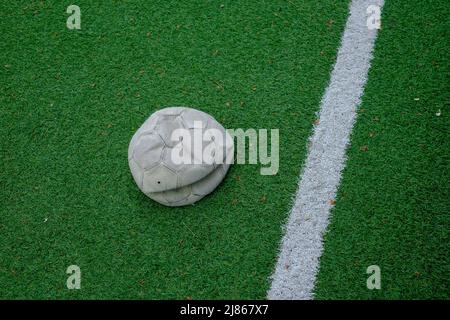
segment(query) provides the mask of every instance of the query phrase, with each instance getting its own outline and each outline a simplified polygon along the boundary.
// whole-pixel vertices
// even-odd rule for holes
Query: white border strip
[[[376,5],[382,8],[385,0],[353,0],[350,6],[350,12],[335,65],[331,75],[331,80],[321,101],[320,122],[314,129],[313,135],[310,139],[310,146],[303,173],[300,179],[295,201],[286,226],[281,246],[281,250],[272,280],[272,284],[268,294],[268,299],[312,299],[315,280],[323,248],[322,237],[328,225],[329,214],[332,207],[345,163],[345,153],[356,116],[356,110],[360,103],[366,82],[374,45],[378,30],[369,30],[367,23],[368,16],[367,10],[370,5]]]

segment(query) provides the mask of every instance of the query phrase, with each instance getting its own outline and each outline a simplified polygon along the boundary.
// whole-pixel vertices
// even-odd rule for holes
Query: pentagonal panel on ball
[[[165,115],[159,117],[155,130],[159,133],[165,144],[170,147],[174,147],[179,141],[178,140],[172,141],[172,134],[176,129],[180,129],[184,128],[181,118],[179,116]]]
[[[198,181],[206,176],[214,170],[214,166],[210,165],[190,164],[182,167],[182,168],[179,172],[178,170],[178,175],[180,180],[179,182],[179,186],[184,186],[189,185],[197,181]]]
[[[155,192],[159,192],[174,189],[177,187],[178,179],[178,175],[173,171],[164,165],[160,164],[144,172],[143,181],[143,193]]]
[[[149,132],[143,134],[136,139],[134,147],[132,147],[133,151],[133,157],[141,168],[145,169],[149,169],[155,166],[161,161],[164,144],[160,137],[157,133],[153,132]]]
[[[167,201],[166,200],[163,196],[163,193],[165,192],[149,192],[145,194],[147,195],[147,196],[155,201],[164,205],[167,205]]]
[[[191,129],[195,128],[194,127],[194,122],[197,122],[198,125],[197,128],[205,129],[207,127],[209,120],[213,118],[212,117],[205,113],[194,109],[186,108],[181,117],[186,128]]]
[[[191,156],[190,155],[182,143],[180,143],[173,148],[165,147],[162,159],[162,163],[172,170],[176,172],[182,169],[188,164],[192,162]],[[182,157],[185,155],[188,155],[189,160]]]
[[[158,120],[158,116],[157,114],[153,114],[144,122],[140,128],[141,130],[145,131],[150,130],[154,130],[157,122]]]
[[[190,186],[185,186],[187,187],[183,187],[171,190],[166,191],[162,193],[163,196],[167,202],[167,203],[171,204],[179,202],[187,198],[188,198],[191,193],[191,189]]]

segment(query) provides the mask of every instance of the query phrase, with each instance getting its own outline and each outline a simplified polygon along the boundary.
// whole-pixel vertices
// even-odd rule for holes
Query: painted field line
[[[356,117],[356,110],[360,103],[366,82],[374,45],[377,34],[377,29],[370,30],[368,26],[369,13],[367,11],[371,5],[377,5],[381,10],[384,0],[353,0],[350,5],[350,11],[334,68],[332,72],[330,82],[321,101],[320,120],[310,140],[310,146],[293,207],[286,225],[277,264],[272,279],[271,287],[268,293],[268,299],[312,299],[315,281],[323,248],[322,237],[328,225],[329,216],[345,164],[345,153]]]

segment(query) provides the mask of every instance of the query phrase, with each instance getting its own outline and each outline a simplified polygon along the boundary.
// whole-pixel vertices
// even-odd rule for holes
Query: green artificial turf
[[[195,298],[264,298],[275,263],[283,223],[288,213],[306,151],[306,145],[333,63],[347,16],[348,2],[339,0],[315,1],[80,1],[75,2],[81,9],[81,30],[68,30],[66,8],[70,3],[51,1],[16,1],[0,4],[0,59],[0,184],[0,298]],[[134,184],[127,163],[127,146],[134,132],[153,111],[171,105],[193,106],[209,113],[228,128],[280,128],[280,170],[277,176],[261,176],[257,165],[234,165],[222,185],[212,194],[194,206],[168,209],[148,199]],[[425,151],[416,155],[431,161],[437,159],[435,145],[445,143],[440,139],[432,146],[425,143],[430,130],[418,121],[423,118],[441,129],[446,115],[436,119],[433,114],[443,101],[426,102],[436,84],[423,84],[422,101],[411,107],[424,109],[421,118],[405,110],[411,118],[398,117],[399,122],[409,120],[423,125],[407,127],[399,134],[412,134],[419,130],[427,130],[421,140],[405,145],[405,157],[423,140]],[[428,201],[419,207],[436,213],[445,203],[431,201],[442,196],[433,177],[438,168],[431,164],[420,171],[432,183],[416,190],[420,199]],[[67,290],[65,269],[73,263],[81,267],[81,290]],[[413,104],[403,90],[399,102]],[[402,197],[414,210],[417,199]],[[433,197],[420,195],[433,187]],[[384,45],[396,46],[385,35]],[[365,204],[367,209],[377,205],[377,201]],[[404,70],[402,74],[410,81],[410,74]],[[408,55],[398,61],[407,64]],[[439,67],[427,65],[427,72]],[[346,192],[354,191],[346,182]],[[396,210],[391,219],[402,213]],[[446,66],[438,59],[441,70]],[[446,179],[442,171],[438,179]]]
[[[450,263],[449,172],[449,103],[450,99],[449,74],[449,35],[450,26],[447,14],[449,7],[448,1],[386,1],[382,19],[382,29],[379,34],[369,79],[352,138],[352,145],[348,152],[348,160],[328,232],[325,237],[325,248],[315,289],[316,298],[323,299],[384,299],[412,299],[449,298]],[[366,268],[371,265],[378,265],[381,269],[381,290],[368,290],[366,286]]]

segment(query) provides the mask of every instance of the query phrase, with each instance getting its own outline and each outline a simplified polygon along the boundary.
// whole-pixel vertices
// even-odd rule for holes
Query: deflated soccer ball
[[[209,115],[201,111],[185,107],[170,107],[158,111],[151,115],[137,131],[132,138],[128,150],[128,162],[133,177],[140,190],[150,198],[164,205],[171,206],[181,206],[194,203],[213,191],[224,178],[229,168],[230,159],[233,155],[233,141],[222,125]]]

